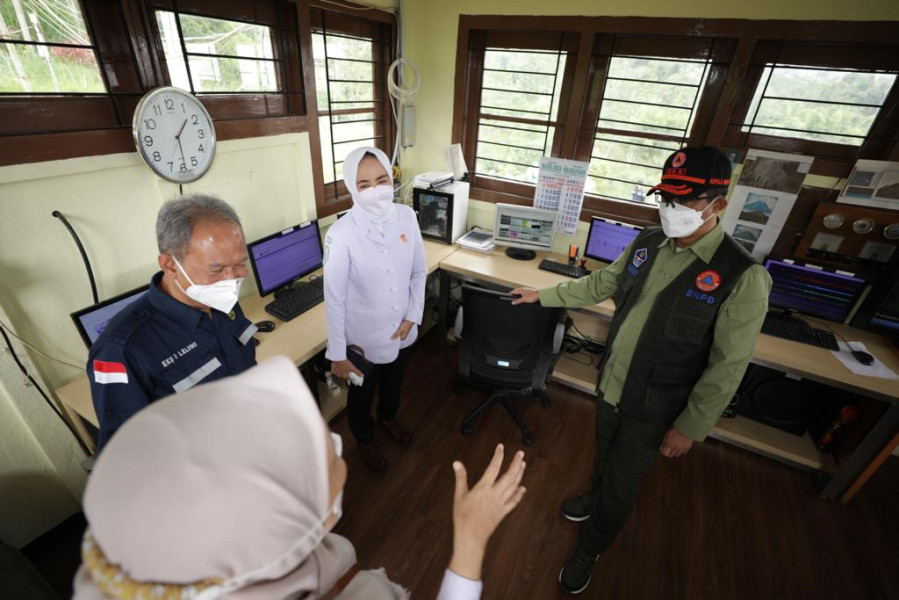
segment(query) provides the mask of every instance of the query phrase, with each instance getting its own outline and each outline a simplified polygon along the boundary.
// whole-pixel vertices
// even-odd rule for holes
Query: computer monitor
[[[853,326],[878,332],[885,335],[899,344],[899,269],[895,269],[892,273],[886,276],[882,275],[863,302],[852,322]]]
[[[634,238],[642,231],[641,227],[598,217],[592,217],[584,256],[596,260],[610,263],[617,259]]]
[[[125,308],[144,295],[150,286],[145,285],[99,303],[87,307],[75,312],[71,313],[71,317],[86,346],[90,348],[104,330],[111,319]]]
[[[899,333],[899,281],[892,288],[888,294],[884,296],[881,302],[870,319],[871,325],[881,329],[886,330],[895,334]]]
[[[494,240],[497,245],[533,250],[548,250],[552,248],[556,211],[501,203],[496,205],[496,217],[494,231]]]
[[[866,280],[847,272],[830,271],[814,265],[804,264],[788,260],[768,259],[765,266],[772,278],[773,283],[769,299],[769,306],[786,309],[792,309],[803,314],[836,322],[844,322],[849,317],[866,286]]]
[[[248,244],[248,252],[258,290],[261,296],[265,296],[287,286],[296,280],[322,267],[323,259],[323,250],[317,219],[270,235]]]

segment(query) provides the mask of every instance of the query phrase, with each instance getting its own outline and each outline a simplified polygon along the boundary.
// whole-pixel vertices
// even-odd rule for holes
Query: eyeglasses
[[[678,196],[668,193],[662,192],[660,194],[662,202],[666,204],[679,204],[685,206],[692,206],[693,204],[702,200],[715,200],[706,194],[700,196],[687,199],[683,199]]]

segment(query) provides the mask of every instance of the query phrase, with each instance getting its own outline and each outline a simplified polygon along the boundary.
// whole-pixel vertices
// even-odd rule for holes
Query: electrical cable
[[[585,361],[580,360],[576,360],[574,357],[575,354],[581,354],[585,352],[583,350],[573,353],[564,353],[561,357],[565,359],[584,366],[591,366],[595,364],[592,356],[594,355],[589,355],[589,360]]]
[[[52,216],[59,219],[67,229],[73,238],[80,253],[86,269],[91,287],[93,300],[95,304],[99,302],[96,283],[90,263],[85,250],[76,232],[62,213],[57,210],[53,210]]]
[[[77,432],[69,421],[56,406],[43,389],[28,371],[17,355],[11,341],[7,335],[6,326],[1,326],[0,332],[13,359],[22,373],[41,395],[47,404],[66,426],[75,438],[86,455],[90,455],[90,451],[82,440]],[[17,339],[22,340],[13,334]]]
[[[389,94],[391,98],[390,102],[391,108],[397,128],[397,143],[395,143],[392,164],[396,163],[400,145],[399,140],[400,125],[398,116],[397,105],[401,106],[412,101],[412,100],[419,90],[421,85],[420,72],[416,64],[412,61],[405,58],[399,57],[390,65],[387,75],[387,85]],[[409,67],[414,76],[414,82],[410,85],[399,85],[400,78],[405,79],[402,74],[402,67]],[[394,74],[398,68],[400,69],[395,82]]]
[[[572,321],[571,327],[584,339],[601,346],[604,345],[600,341],[587,335],[580,331],[576,325]]]
[[[388,70],[387,80],[388,90],[393,97],[402,102],[410,101],[419,92],[421,83],[420,78],[420,72],[416,64],[409,59],[399,58],[391,64]],[[393,74],[397,67],[408,66],[414,75],[414,83],[410,85],[406,85],[402,86],[394,81]]]
[[[83,371],[85,367],[84,365],[78,365],[50,356],[26,341],[11,330],[12,329],[0,320],[0,331],[4,331],[16,339],[25,346],[48,360]]]

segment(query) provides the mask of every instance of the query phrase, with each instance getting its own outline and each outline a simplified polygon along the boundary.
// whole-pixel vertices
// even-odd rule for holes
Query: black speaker
[[[738,391],[740,402],[737,414],[798,436],[804,435],[820,410],[827,410],[830,405],[830,390],[825,386],[811,381],[790,377],[779,371],[751,364]]]

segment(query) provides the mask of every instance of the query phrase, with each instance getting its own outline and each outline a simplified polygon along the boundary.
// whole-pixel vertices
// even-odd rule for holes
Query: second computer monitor
[[[617,259],[635,237],[642,231],[642,227],[619,222],[598,217],[592,217],[584,255],[589,258],[603,262],[610,263]]]
[[[323,252],[318,223],[314,220],[282,231],[248,244],[248,253],[260,295],[265,296],[322,267]]]
[[[818,266],[797,263],[793,261],[771,259],[766,261],[765,266],[771,276],[773,283],[769,298],[769,306],[795,310],[806,315],[843,323],[851,313],[866,286],[866,281],[850,273],[828,271]]]
[[[554,211],[501,203],[496,205],[496,218],[494,232],[494,241],[498,245],[534,250],[548,250],[552,248],[556,215]]]
[[[135,289],[72,313],[71,316],[81,336],[88,348],[96,341],[105,329],[109,321],[128,306],[143,296],[150,286],[145,285]]]

